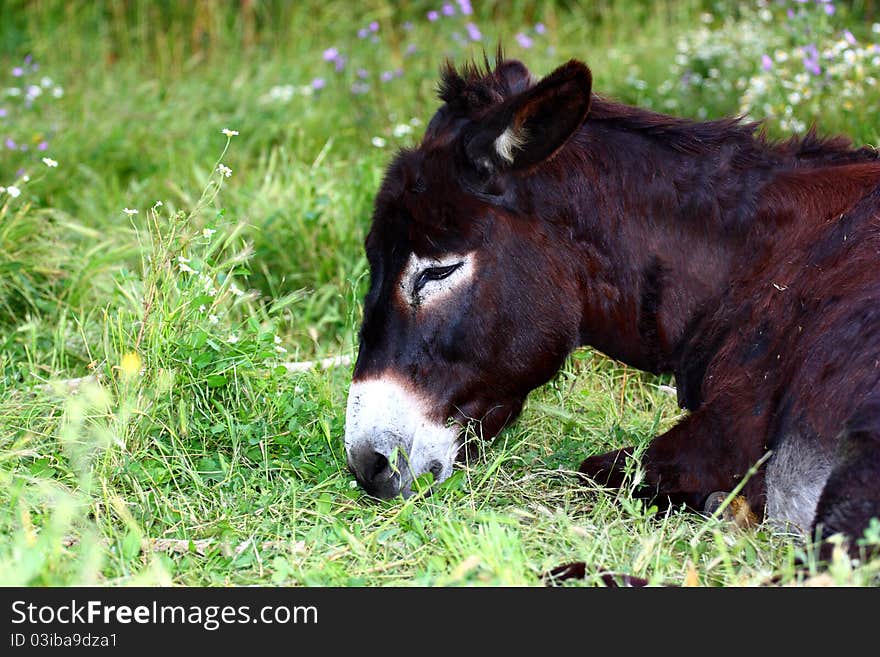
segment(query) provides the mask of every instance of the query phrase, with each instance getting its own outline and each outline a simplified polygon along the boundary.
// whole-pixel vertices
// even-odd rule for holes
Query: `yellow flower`
[[[139,374],[142,366],[142,360],[136,352],[128,352],[122,357],[120,366],[124,377],[127,378],[131,378]]]

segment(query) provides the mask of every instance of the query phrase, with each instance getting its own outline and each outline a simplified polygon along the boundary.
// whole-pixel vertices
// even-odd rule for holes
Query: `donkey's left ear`
[[[573,60],[558,68],[534,86],[509,99],[481,121],[465,147],[468,158],[479,170],[492,171],[506,168],[519,169],[530,167],[553,156],[582,124],[588,113],[590,105],[592,77],[589,68],[581,62]]]

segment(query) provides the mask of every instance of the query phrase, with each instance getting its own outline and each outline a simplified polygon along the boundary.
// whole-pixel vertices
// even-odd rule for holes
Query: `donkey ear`
[[[514,96],[482,119],[465,147],[468,158],[478,170],[493,172],[503,168],[520,169],[532,166],[553,156],[582,124],[589,111],[592,79],[589,68],[583,63],[573,60],[555,70],[534,86]]]

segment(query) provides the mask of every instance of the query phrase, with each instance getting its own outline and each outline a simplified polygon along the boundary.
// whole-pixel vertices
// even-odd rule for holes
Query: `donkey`
[[[414,478],[429,471],[437,482],[447,478],[463,453],[463,427],[478,420],[482,437],[490,438],[516,418],[528,393],[552,378],[572,349],[587,344],[636,369],[675,375],[679,404],[690,413],[639,454],[644,475],[638,494],[701,511],[712,493],[734,490],[752,470],[742,490],[758,516],[826,538],[838,532],[856,540],[880,510],[880,160],[875,148],[854,148],[847,138],[819,138],[814,132],[774,143],[755,124],[736,119],[696,122],[625,105],[592,93],[590,68],[574,59],[537,81],[523,64],[499,54],[496,65],[444,67],[439,94],[442,102],[417,149],[401,151],[389,166],[379,191],[365,247],[371,273],[346,415],[345,446],[350,470],[368,494],[382,499],[411,493]],[[578,468],[584,477],[611,488],[624,485],[632,447],[588,458]]]

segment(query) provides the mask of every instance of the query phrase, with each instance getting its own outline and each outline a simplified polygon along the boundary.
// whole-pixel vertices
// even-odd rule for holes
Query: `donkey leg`
[[[740,440],[730,435],[730,423],[709,407],[703,407],[670,430],[654,439],[642,456],[641,462],[645,475],[644,480],[635,492],[639,497],[652,498],[661,506],[685,504],[695,510],[702,511],[709,495],[717,491],[731,491],[761,455],[760,440]],[[600,484],[610,487],[621,487],[625,480],[626,463],[633,453],[632,447],[585,459],[579,469],[580,473]]]
[[[543,574],[542,580],[546,586],[556,586],[567,580],[582,580],[594,574],[605,586],[610,588],[633,587],[644,587],[648,586],[648,580],[630,575],[600,571],[591,572],[588,566],[583,562],[574,562],[556,567]]]
[[[873,517],[880,519],[880,393],[861,405],[851,417],[843,431],[835,453],[834,464],[818,501],[814,523],[814,536],[818,535],[822,541],[820,548],[820,558],[826,560],[830,558],[833,545],[826,540],[834,534],[843,534],[849,539],[848,548],[853,557],[859,556],[860,548],[856,542],[863,534]]]

